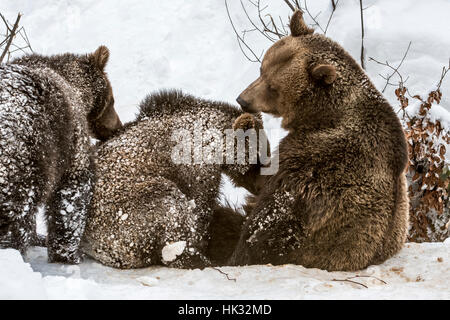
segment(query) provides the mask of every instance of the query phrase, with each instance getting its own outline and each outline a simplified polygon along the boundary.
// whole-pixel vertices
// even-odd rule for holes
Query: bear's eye
[[[269,83],[267,87],[268,89],[268,90],[272,92],[276,92],[277,91],[275,87],[270,84]]]
[[[276,88],[273,86],[269,84],[267,86],[267,96],[270,98],[276,98],[278,97],[278,93]]]

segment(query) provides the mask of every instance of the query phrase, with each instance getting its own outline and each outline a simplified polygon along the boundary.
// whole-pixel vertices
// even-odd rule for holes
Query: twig
[[[332,6],[334,11],[335,9],[336,11],[336,8],[337,4],[335,0],[331,0]]]
[[[16,31],[19,25],[20,20],[22,15],[19,13],[12,29],[9,29],[7,22],[6,25],[7,27],[10,31],[9,38],[3,51],[3,52],[0,57],[0,63],[2,63],[4,58],[9,51],[9,49],[16,34]],[[4,22],[5,20],[3,16],[2,16],[1,16]]]
[[[0,12],[0,17],[3,21],[7,29],[7,35],[5,36],[8,36],[8,32],[12,31],[11,30],[8,22],[2,14]]]
[[[267,8],[267,6],[263,8],[260,7],[260,1],[258,0],[257,3],[258,15],[260,23],[262,24],[264,33],[269,33],[274,35],[278,37],[278,39],[271,40],[273,41],[271,42],[275,42],[275,40],[278,40],[282,38],[288,34],[286,33],[279,33],[277,28],[271,15],[269,14],[265,15],[269,17],[273,25],[274,30],[271,30],[268,26],[264,20],[262,16],[263,11]]]
[[[310,12],[307,6],[307,1],[305,0],[304,4],[305,8],[305,10],[310,17],[318,28],[325,34],[325,31],[320,24],[316,19],[320,14],[320,12],[314,17]]]
[[[284,0],[284,1],[290,8],[293,12],[297,9],[287,0]]]
[[[356,281],[351,280],[347,279],[332,279],[332,281],[344,282],[348,282],[362,286],[366,288],[367,290],[368,288],[369,287],[365,285]]]
[[[363,275],[356,275],[356,276],[348,278],[348,279],[361,278],[372,278],[377,280],[383,283],[383,284],[387,284],[388,283],[383,280],[379,278],[373,276]]]
[[[228,274],[224,272],[218,268],[213,267],[211,268],[226,276],[227,280],[236,282],[236,279],[234,278],[230,278],[229,274]]]
[[[441,84],[442,86],[443,81],[447,74],[450,69],[450,60],[449,58],[449,63],[448,67],[446,67],[444,66],[442,71],[440,79],[437,86],[437,91],[440,90]]]
[[[331,13],[326,25],[324,32],[325,36],[327,32],[327,31],[333,16],[335,11],[336,11],[337,5],[339,4],[339,0],[335,1],[335,0],[330,1],[332,2],[332,13]]]
[[[269,40],[273,42],[276,41],[268,35],[267,32],[273,33],[275,33],[270,30],[267,27],[261,16],[261,11],[259,5],[260,7],[260,1],[257,1],[257,3],[259,18],[264,29],[262,30],[256,25],[250,17],[242,1],[242,0],[240,2],[243,10],[247,18],[254,28],[253,31],[258,31],[265,37]],[[248,32],[248,30],[244,30],[244,32]],[[278,36],[281,38],[279,34],[275,34]]]
[[[364,39],[365,35],[364,28],[364,22],[363,5],[362,0],[360,0],[360,8],[361,26],[361,58],[360,56],[361,62],[361,66],[364,70],[365,68],[365,56]]]
[[[268,5],[262,5],[262,0],[247,0],[257,11],[257,15],[253,19],[248,7],[244,4],[244,0],[240,0],[241,7],[247,19],[251,25],[251,29],[248,29],[238,32],[234,23],[232,20],[228,4],[228,0],[225,0],[225,4],[229,20],[235,33],[241,51],[248,60],[252,62],[261,62],[261,58],[264,53],[264,49],[259,57],[247,42],[245,36],[253,32],[258,32],[265,38],[271,42],[275,42],[289,35],[288,24],[284,23],[282,18],[279,15],[279,25],[277,25],[276,20],[270,13],[265,14],[265,11],[268,7]],[[301,8],[299,0],[282,0],[289,7],[291,11],[300,10],[307,13],[313,21],[315,26],[316,26],[321,30],[323,34],[326,34],[331,24],[335,12],[338,6],[339,0],[332,0],[332,10],[325,27],[322,26],[317,19],[321,12],[317,13],[315,16],[309,11],[306,0],[304,4],[305,8]]]
[[[225,4],[229,20],[236,35],[238,42],[240,48],[245,57],[251,62],[260,62],[261,64],[261,59],[255,53],[247,44],[244,40],[239,34],[236,29],[232,20],[229,10],[227,0],[225,0]],[[244,45],[250,52],[254,57],[254,59],[250,58],[243,49],[242,45]]]
[[[22,38],[32,53],[33,51],[33,50],[27,34],[25,28],[22,27],[20,32],[19,33],[19,34]]]
[[[305,6],[304,10],[310,17],[313,20],[314,24],[315,25],[322,31],[325,36],[327,32],[335,12],[338,6],[339,2],[339,0],[333,0],[332,3],[332,11],[327,21],[325,28],[317,21],[317,17],[319,16],[321,12],[320,12],[315,16],[313,16],[311,12],[309,10],[307,5],[307,1],[305,0],[305,2],[304,6]]]
[[[402,74],[398,71],[404,62],[409,52],[412,42],[409,42],[408,46],[399,64],[395,67],[391,66],[389,62],[387,61],[384,63],[377,60],[372,57],[369,57],[369,61],[373,61],[378,64],[385,66],[386,66],[392,70],[392,72],[389,76],[389,74],[385,77],[380,74],[381,77],[386,80],[386,83],[382,91],[384,93],[387,87],[387,86],[392,85],[390,86],[395,86],[398,84],[394,84],[390,82],[391,78],[395,75],[397,75],[398,76],[400,80],[398,86],[403,87],[405,82],[409,79],[406,79],[404,82]]]

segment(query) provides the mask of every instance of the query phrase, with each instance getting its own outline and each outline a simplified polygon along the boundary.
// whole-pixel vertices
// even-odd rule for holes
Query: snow
[[[381,265],[373,266],[359,272],[329,272],[292,265],[274,266],[223,267],[219,270],[229,275],[230,280],[217,270],[210,268],[203,270],[182,270],[159,267],[134,270],[120,270],[109,268],[89,259],[79,266],[69,266],[47,263],[46,248],[33,248],[29,250],[25,264],[19,253],[14,250],[0,250],[0,299],[26,298],[31,299],[225,299],[450,299],[449,285],[450,281],[450,239],[443,243],[419,244],[408,244],[398,255]],[[335,281],[347,279],[355,281],[361,284],[344,281]]]
[[[175,243],[167,244],[162,250],[162,257],[165,262],[171,262],[175,260],[177,256],[181,255],[185,249],[186,247],[186,241],[180,241]]]
[[[146,286],[152,287],[150,286],[156,286],[159,282],[159,280],[155,278],[147,276],[143,276],[136,279],[138,281],[142,284]]]
[[[44,286],[41,274],[37,272],[34,272],[30,265],[23,262],[22,256],[20,254],[17,250],[9,249],[0,250],[0,268],[1,272],[0,277],[0,300],[7,299],[38,299],[47,297]]]
[[[259,75],[259,64],[250,63],[242,56],[228,20],[223,0],[170,1],[112,0],[3,0],[1,11],[9,20],[14,20],[18,11],[24,14],[21,21],[27,32],[34,51],[43,54],[92,52],[101,44],[107,45],[111,51],[111,59],[107,69],[114,91],[117,110],[123,122],[133,119],[139,103],[146,94],[161,88],[178,88],[204,98],[233,102],[239,93]],[[401,253],[380,266],[374,266],[358,273],[332,273],[295,266],[254,266],[239,268],[221,268],[237,282],[227,280],[222,274],[212,269],[187,271],[162,268],[122,271],[111,269],[89,260],[78,266],[65,266],[47,263],[45,248],[31,248],[25,263],[17,252],[12,250],[0,250],[0,298],[49,298],[66,299],[135,298],[139,299],[188,298],[234,299],[281,298],[293,299],[308,298],[360,298],[364,299],[381,298],[449,298],[450,274],[449,240],[444,244],[408,244]],[[368,57],[398,65],[410,41],[412,45],[407,57],[400,70],[407,80],[406,84],[412,93],[426,96],[428,91],[435,88],[443,66],[448,64],[450,53],[450,24],[447,17],[450,10],[450,2],[446,0],[418,1],[408,0],[365,0],[366,35],[365,44]],[[360,39],[359,0],[341,1],[326,34],[340,43],[359,61]],[[440,107],[433,106],[432,115],[450,127],[450,94],[448,78],[442,85],[443,97]],[[246,193],[243,189],[233,188],[229,180],[224,178],[225,183],[222,192],[227,200],[238,207],[242,204]],[[313,13],[323,12],[317,18],[321,24],[325,25],[331,8],[328,0],[308,1],[308,8]],[[378,74],[386,75],[389,69],[367,60],[367,73],[379,89],[383,89],[385,82]],[[239,1],[229,0],[230,10],[238,29],[248,28],[248,22],[242,14]],[[374,278],[354,278],[370,288],[348,282],[338,282],[331,279],[344,279],[355,274],[368,275],[382,279],[387,285]],[[249,35],[248,39],[259,53],[271,43],[256,35]],[[269,1],[271,10],[285,17],[290,13],[281,1]],[[265,129],[280,129],[280,120],[264,115]],[[384,93],[393,105],[398,105],[391,86]],[[282,135],[274,135],[267,131],[272,147],[276,146]],[[39,230],[44,233],[46,228],[39,218]]]

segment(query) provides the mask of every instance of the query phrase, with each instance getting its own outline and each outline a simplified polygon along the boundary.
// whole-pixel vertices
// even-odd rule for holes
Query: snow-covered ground
[[[78,266],[67,266],[47,263],[46,249],[34,248],[29,251],[26,264],[16,250],[0,250],[0,299],[136,299],[450,299],[450,239],[444,243],[422,244],[407,244],[402,252],[382,265],[374,266],[359,272],[329,272],[292,265],[274,266],[226,267],[218,269],[227,274],[230,280],[216,269],[194,270],[181,270],[156,267],[137,270],[122,271],[110,268],[89,260]]]
[[[93,51],[102,43],[111,49],[111,59],[107,68],[114,90],[117,110],[123,121],[133,120],[138,104],[146,94],[161,88],[179,88],[199,96],[233,103],[238,94],[258,75],[259,66],[246,60],[241,53],[228,20],[223,0],[173,0],[169,1],[147,0],[1,0],[0,11],[10,20],[14,20],[17,12],[23,13],[22,24],[26,29],[34,51],[43,54],[54,54],[64,52],[84,53]],[[217,271],[212,269],[187,271],[156,268],[133,271],[119,271],[104,267],[91,261],[72,267],[47,264],[45,250],[38,248],[30,250],[27,260],[31,265],[23,263],[18,253],[10,250],[0,250],[0,298],[290,298],[449,298],[450,244],[447,240],[447,244],[409,244],[399,255],[380,266],[372,267],[357,274],[372,275],[388,283],[386,284],[374,278],[355,279],[369,287],[331,280],[346,278],[354,274],[330,273],[293,266],[276,267],[258,266],[243,268],[224,268],[236,281],[228,281]],[[365,42],[367,56],[397,66],[411,40],[411,49],[401,69],[411,92],[424,95],[436,86],[443,65],[447,65],[450,54],[450,23],[448,18],[450,0],[415,1],[411,0],[365,0],[366,37]],[[327,35],[339,42],[359,61],[360,29],[359,0],[341,0],[329,28]],[[432,107],[435,113],[446,125],[450,124],[450,92],[448,79],[442,86],[443,95],[442,108]],[[326,0],[308,1],[308,8],[314,14],[321,12],[317,19],[325,26],[331,9],[330,1]],[[367,72],[379,89],[383,89],[385,81],[378,74],[386,74],[389,70],[373,62],[367,61]],[[238,0],[229,0],[230,10],[237,28],[242,29],[249,27]],[[223,189],[224,196],[232,203],[241,204],[245,193],[227,183]],[[269,0],[270,10],[285,17],[290,13],[282,0]],[[257,53],[271,44],[262,37],[254,35],[247,38]],[[279,120],[265,116],[266,129],[279,129]],[[385,93],[393,105],[397,104],[391,87]],[[271,142],[274,147],[279,138],[275,136]]]

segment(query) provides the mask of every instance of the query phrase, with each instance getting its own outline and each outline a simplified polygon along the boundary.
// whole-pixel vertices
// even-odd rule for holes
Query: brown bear
[[[240,238],[241,230],[244,220],[244,216],[231,208],[231,207],[218,206],[214,208],[213,216],[208,231],[209,238],[206,253],[207,258],[211,261],[212,265],[219,266],[227,265],[229,259],[233,253],[236,246]]]
[[[350,55],[338,44],[322,35],[315,34],[304,22],[301,11],[295,11],[290,23],[291,35],[276,42],[267,52],[262,63],[260,77],[245,90],[237,100],[246,112],[266,112],[282,118],[282,127],[290,132],[280,143],[278,150],[279,160],[279,172],[267,178],[252,211],[247,218],[238,244],[230,261],[231,265],[262,264],[295,264],[332,271],[337,270],[357,270],[383,262],[401,249],[406,239],[408,220],[408,202],[405,169],[408,161],[406,141],[400,122],[393,109]]]
[[[212,153],[204,151],[211,148],[222,150],[226,144],[205,134],[213,129],[221,138],[226,130],[255,128],[262,129],[261,120],[228,104],[201,99],[174,90],[158,92],[150,95],[141,103],[139,115],[136,120],[126,125],[116,136],[99,146],[96,155],[96,176],[95,189],[82,242],[83,252],[106,265],[123,269],[144,267],[161,264],[182,268],[195,268],[224,263],[231,254],[239,237],[243,218],[229,209],[216,207],[222,173],[227,174],[237,185],[242,186],[254,193],[258,192],[257,178],[261,164],[260,158],[253,164],[248,156],[243,162],[210,161]],[[181,137],[189,146],[185,161],[178,161],[176,156]],[[246,149],[248,154],[253,150],[249,143]],[[200,147],[200,158],[194,159],[199,152]]]
[[[90,202],[92,182],[91,136],[104,140],[122,126],[114,108],[114,101],[111,86],[104,71],[109,55],[108,49],[102,45],[94,53],[86,55],[65,54],[47,57],[34,54],[15,60],[10,64],[0,65],[0,235],[2,246],[13,247],[24,253],[28,246],[35,241],[35,216],[39,205],[45,205],[48,228],[48,253],[50,262],[76,263],[80,262],[79,245],[84,228],[86,212]]]

